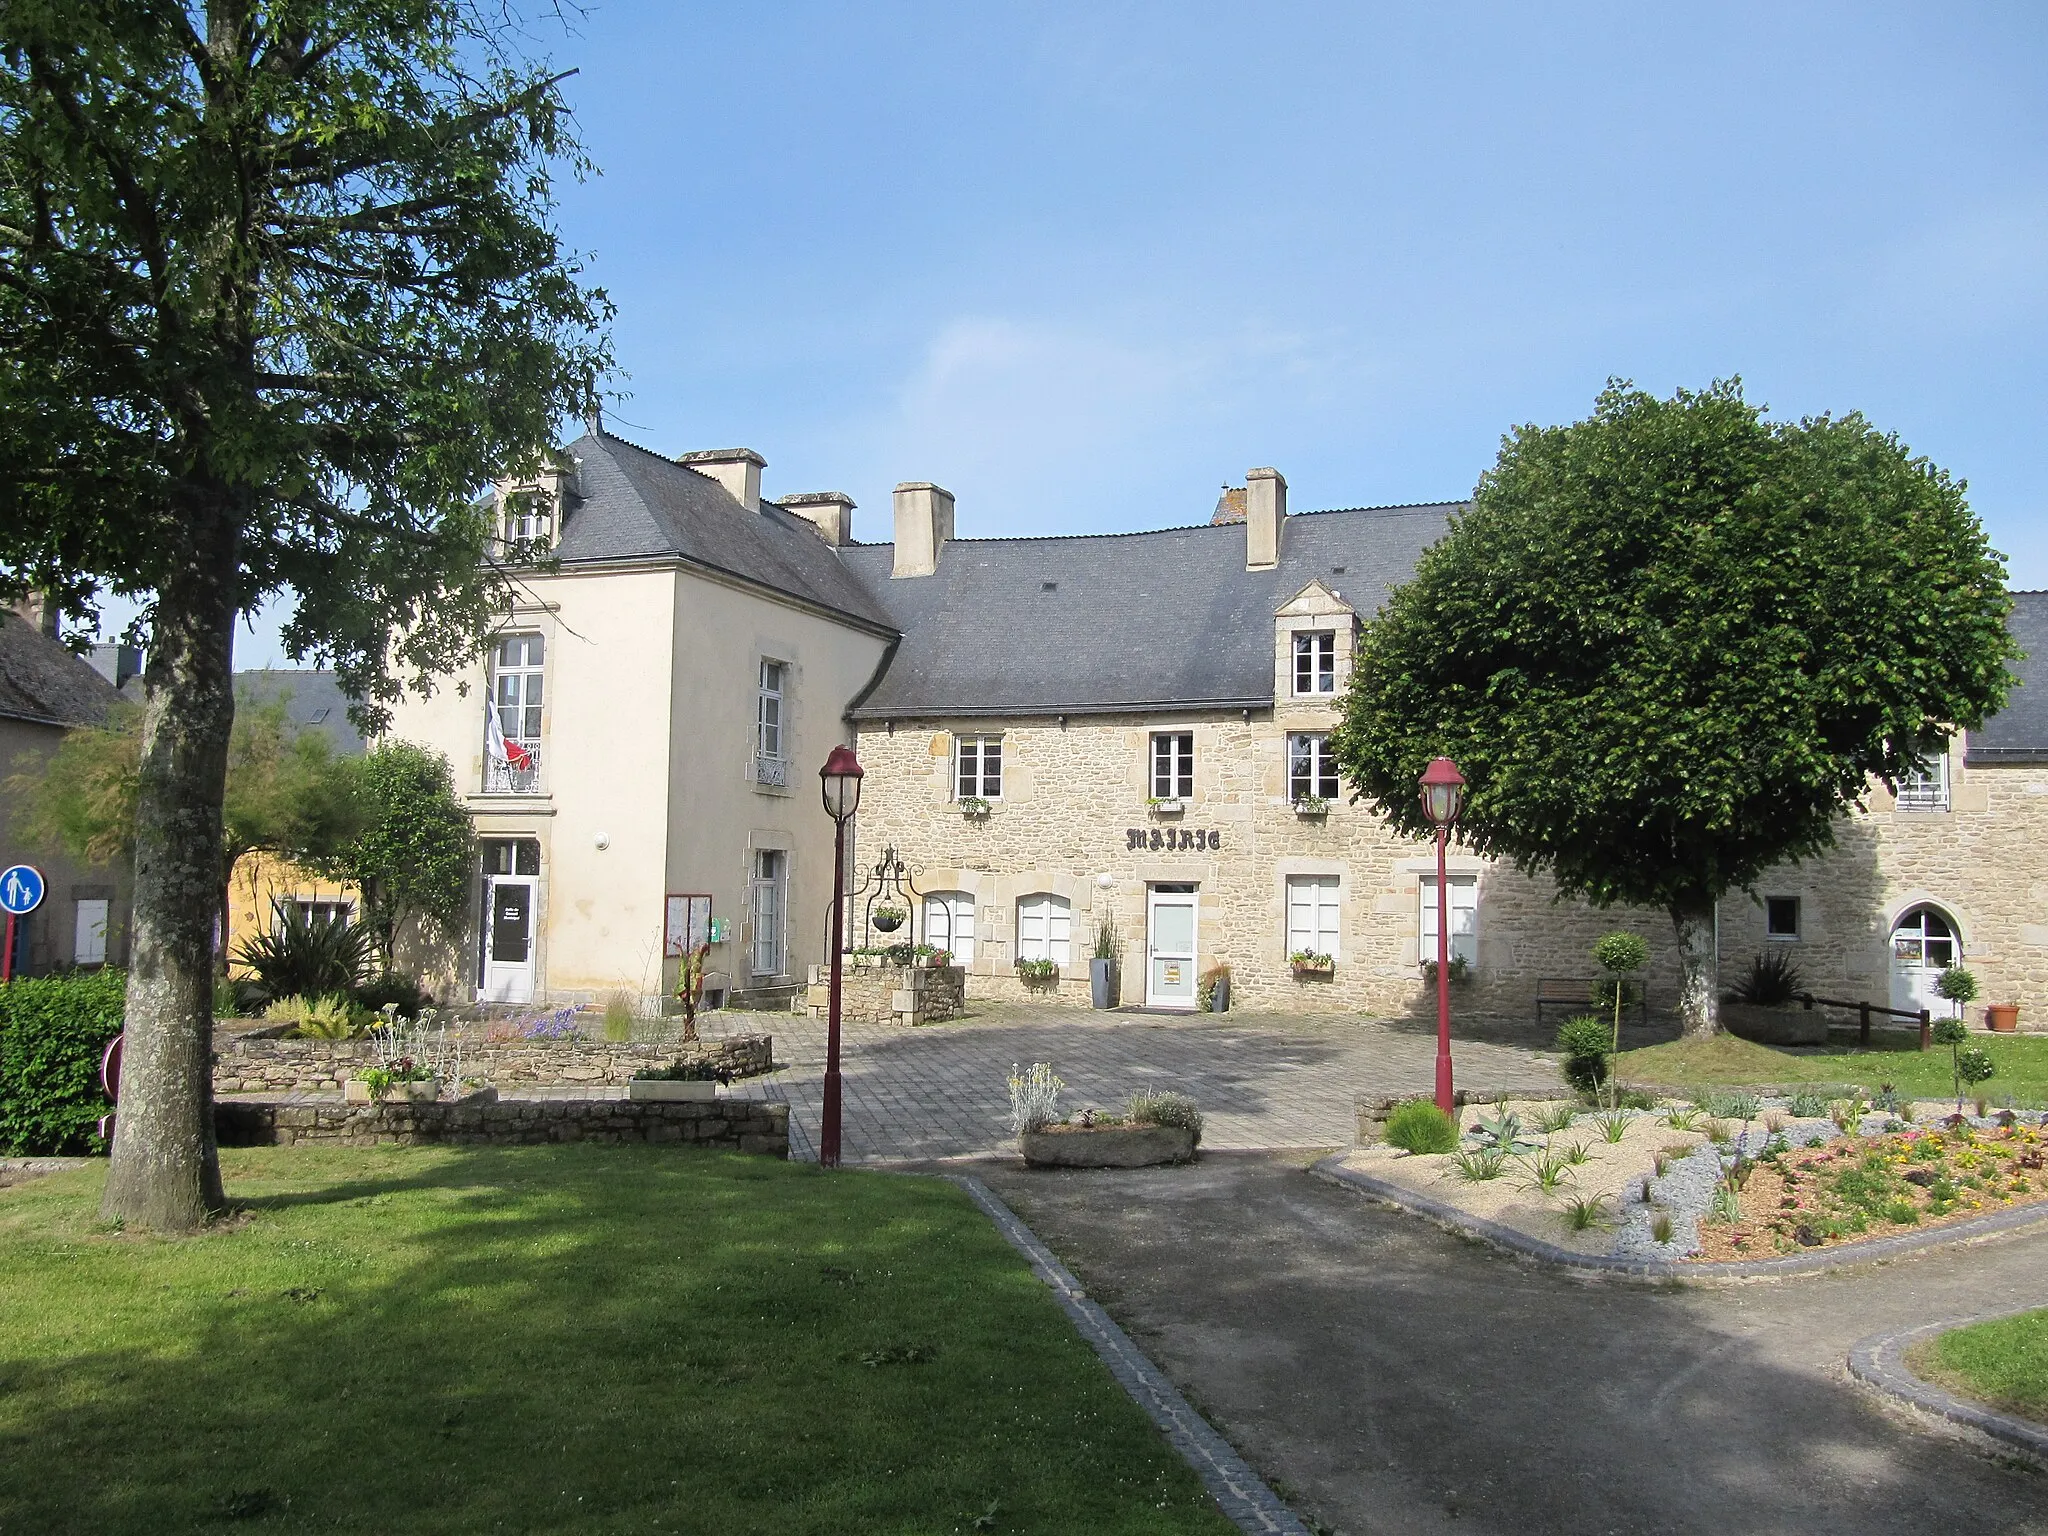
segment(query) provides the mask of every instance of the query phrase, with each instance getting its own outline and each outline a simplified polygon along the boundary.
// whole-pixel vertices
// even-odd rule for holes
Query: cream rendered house
[[[762,501],[760,455],[743,449],[664,458],[595,428],[568,447],[553,499],[560,512],[534,516],[498,495],[507,538],[540,538],[553,546],[554,567],[528,576],[481,663],[397,709],[389,733],[445,752],[466,797],[482,847],[473,932],[453,982],[490,1001],[591,1001],[622,991],[645,1001],[672,994],[684,945],[710,942],[708,987],[740,1001],[779,1002],[822,954],[831,887],[831,823],[820,806],[817,770],[832,746],[850,739],[844,708],[870,684],[896,636],[889,619],[833,552],[848,535],[853,502],[838,493]]]

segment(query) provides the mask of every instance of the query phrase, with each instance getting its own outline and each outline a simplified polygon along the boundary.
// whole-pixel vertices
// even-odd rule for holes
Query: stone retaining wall
[[[743,1151],[783,1158],[788,1156],[788,1106],[735,1097],[710,1101],[544,1100],[356,1105],[252,1101],[224,1102],[215,1105],[216,1134],[223,1146],[435,1144],[521,1145],[572,1142],[647,1142]]]
[[[844,965],[842,975],[842,1021],[885,1024],[894,1023],[913,1025],[956,1017],[964,1007],[966,970],[958,966],[856,966]],[[826,1018],[829,1005],[829,966],[812,965],[804,1002],[810,1014],[818,1019]]]
[[[639,1070],[682,1060],[707,1060],[722,1064],[740,1078],[772,1071],[772,1035],[745,1035],[685,1046],[584,1041],[478,1042],[464,1051],[464,1076],[481,1078],[495,1087],[623,1085]],[[367,1041],[249,1039],[217,1035],[214,1059],[214,1091],[218,1094],[260,1092],[303,1092],[339,1088],[348,1077],[375,1065],[376,1052]]]

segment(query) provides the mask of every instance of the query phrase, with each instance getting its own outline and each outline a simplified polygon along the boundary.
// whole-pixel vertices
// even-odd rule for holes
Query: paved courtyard
[[[1433,1084],[1435,1036],[1411,1024],[1288,1015],[1176,1016],[978,1003],[968,1019],[919,1027],[850,1024],[843,1029],[844,1157],[849,1162],[983,1157],[1010,1149],[1007,1080],[1013,1065],[1048,1061],[1066,1084],[1063,1107],[1116,1107],[1136,1089],[1174,1089],[1194,1096],[1205,1114],[1204,1147],[1216,1150],[1337,1147],[1355,1139],[1355,1099],[1428,1092]],[[794,1015],[731,1014],[707,1022],[706,1035],[762,1030],[773,1033],[778,1072],[734,1085],[734,1093],[790,1103],[792,1156],[815,1158],[825,1051],[824,1024]],[[1527,1046],[1469,1038],[1453,1045],[1459,1086],[1472,1089],[1545,1088],[1559,1084],[1555,1066]]]

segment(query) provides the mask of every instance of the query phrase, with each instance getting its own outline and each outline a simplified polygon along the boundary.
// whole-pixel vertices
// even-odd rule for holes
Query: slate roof
[[[97,724],[118,696],[112,684],[83,659],[11,611],[0,610],[0,717],[64,727]]]
[[[577,439],[566,450],[580,460],[580,497],[569,507],[555,554],[563,566],[675,557],[850,619],[866,628],[893,633],[891,617],[844,566],[810,523],[764,500],[758,513],[749,513],[716,479],[600,430]]]
[[[2009,697],[2005,708],[1967,736],[1965,759],[1966,766],[1983,766],[2001,763],[2048,763],[2048,591],[2018,591],[2010,594],[2015,605],[2007,626],[2026,655],[2012,666],[2021,683]]]
[[[1366,615],[1378,610],[1391,587],[1409,577],[1422,551],[1441,536],[1459,503],[1311,512],[1287,518],[1278,567],[1267,571],[1245,570],[1246,528],[1233,523],[1100,536],[952,540],[943,547],[933,576],[891,579],[891,546],[846,546],[839,555],[885,608],[903,637],[879,684],[848,713],[856,720],[1272,706],[1275,611],[1317,578]]]
[[[349,701],[331,671],[312,669],[253,669],[236,673],[234,682],[237,707],[266,704],[286,696],[288,717],[298,729],[316,729],[325,732],[337,754],[358,755],[366,750],[365,738],[348,715]]]

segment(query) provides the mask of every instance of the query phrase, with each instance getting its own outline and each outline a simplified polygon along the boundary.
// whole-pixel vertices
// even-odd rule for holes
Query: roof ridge
[[[1142,538],[1172,532],[1225,532],[1241,538],[1243,523],[1235,521],[1219,524],[1205,522],[1191,525],[1172,525],[1151,529],[1123,530],[1096,533],[1026,534],[973,536],[956,535],[947,541],[952,544],[968,543],[981,544],[1099,540]],[[1462,501],[1394,504],[1382,506],[1329,508],[1288,514],[1289,518],[1325,516],[1346,513],[1402,513],[1428,511],[1466,505]],[[890,542],[868,543],[850,540],[847,548],[889,548]]]

